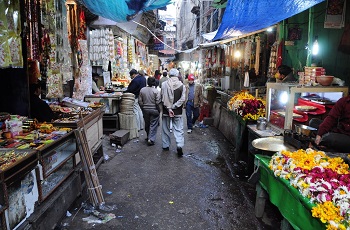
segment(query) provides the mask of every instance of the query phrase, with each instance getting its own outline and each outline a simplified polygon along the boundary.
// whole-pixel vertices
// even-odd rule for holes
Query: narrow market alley
[[[264,218],[258,219],[254,216],[255,186],[240,179],[234,163],[230,162],[230,155],[234,154],[234,148],[226,138],[215,128],[210,126],[205,128],[195,128],[191,134],[185,133],[184,157],[178,158],[173,136],[170,151],[163,151],[161,145],[160,128],[155,146],[148,146],[145,140],[145,132],[141,130],[139,138],[130,140],[120,149],[110,144],[108,135],[104,135],[104,153],[108,155],[108,160],[101,164],[98,170],[98,175],[103,191],[105,202],[104,210],[97,210],[104,214],[110,213],[116,216],[105,223],[88,223],[94,219],[88,206],[88,196],[84,195],[75,202],[74,206],[67,210],[67,214],[57,226],[59,230],[92,229],[195,229],[201,230],[208,229],[279,229],[281,216],[271,204],[266,204]],[[240,176],[246,180],[246,176]]]

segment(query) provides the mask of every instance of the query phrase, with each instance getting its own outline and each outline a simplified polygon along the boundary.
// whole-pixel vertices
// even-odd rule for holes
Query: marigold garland
[[[275,176],[288,180],[293,187],[297,188],[302,195],[309,198],[311,202],[317,204],[311,211],[313,217],[318,218],[324,223],[327,223],[327,229],[350,229],[350,177],[349,166],[340,157],[332,158],[328,157],[324,152],[311,149],[303,150],[301,149],[294,152],[283,150],[273,155],[268,167],[273,171]]]
[[[247,92],[242,91],[242,92],[236,94],[228,101],[227,105],[229,109],[229,110],[233,111],[237,114],[243,118],[243,120],[256,120],[260,117],[266,116],[265,115],[265,101],[255,97]]]

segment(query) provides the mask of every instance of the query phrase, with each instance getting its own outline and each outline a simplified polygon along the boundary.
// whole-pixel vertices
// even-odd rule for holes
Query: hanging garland
[[[27,24],[26,35],[28,52],[27,57],[32,59],[33,60],[40,60],[41,40],[39,36],[41,30],[39,22],[40,22],[40,0],[27,0],[25,5],[26,11],[26,20]]]

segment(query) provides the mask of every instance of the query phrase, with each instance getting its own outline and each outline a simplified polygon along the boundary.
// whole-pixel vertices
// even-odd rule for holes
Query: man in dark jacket
[[[135,96],[135,100],[133,109],[136,117],[136,121],[138,129],[138,131],[143,130],[144,128],[143,114],[138,102],[138,100],[139,94],[141,89],[146,86],[146,79],[143,75],[139,74],[138,74],[137,70],[133,69],[129,72],[129,73],[132,80],[128,86],[126,92],[133,93]]]
[[[136,99],[138,98],[141,88],[146,87],[146,80],[144,76],[140,74],[138,74],[137,70],[133,69],[129,72],[129,73],[132,80],[128,86],[126,92],[132,93],[134,94]]]
[[[347,97],[340,98],[330,111],[327,116],[323,121],[318,127],[318,130],[315,142],[317,145],[324,146],[332,150],[340,152],[350,152],[350,96],[345,96]],[[313,118],[310,122],[310,126],[317,128],[317,120]]]
[[[40,122],[51,122],[54,118],[55,120],[55,116],[48,104],[39,97],[41,94],[41,85],[38,83],[34,84],[30,84],[30,117],[34,119],[34,118],[38,120]]]

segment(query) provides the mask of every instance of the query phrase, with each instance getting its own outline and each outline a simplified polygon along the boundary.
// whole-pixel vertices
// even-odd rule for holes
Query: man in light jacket
[[[163,105],[162,128],[162,144],[163,150],[169,150],[170,144],[170,121],[172,117],[173,121],[173,132],[175,137],[177,149],[177,153],[180,158],[183,154],[184,138],[183,125],[182,110],[184,103],[186,99],[186,88],[178,78],[179,71],[173,68],[169,72],[170,78],[165,82],[161,86],[161,97]]]

